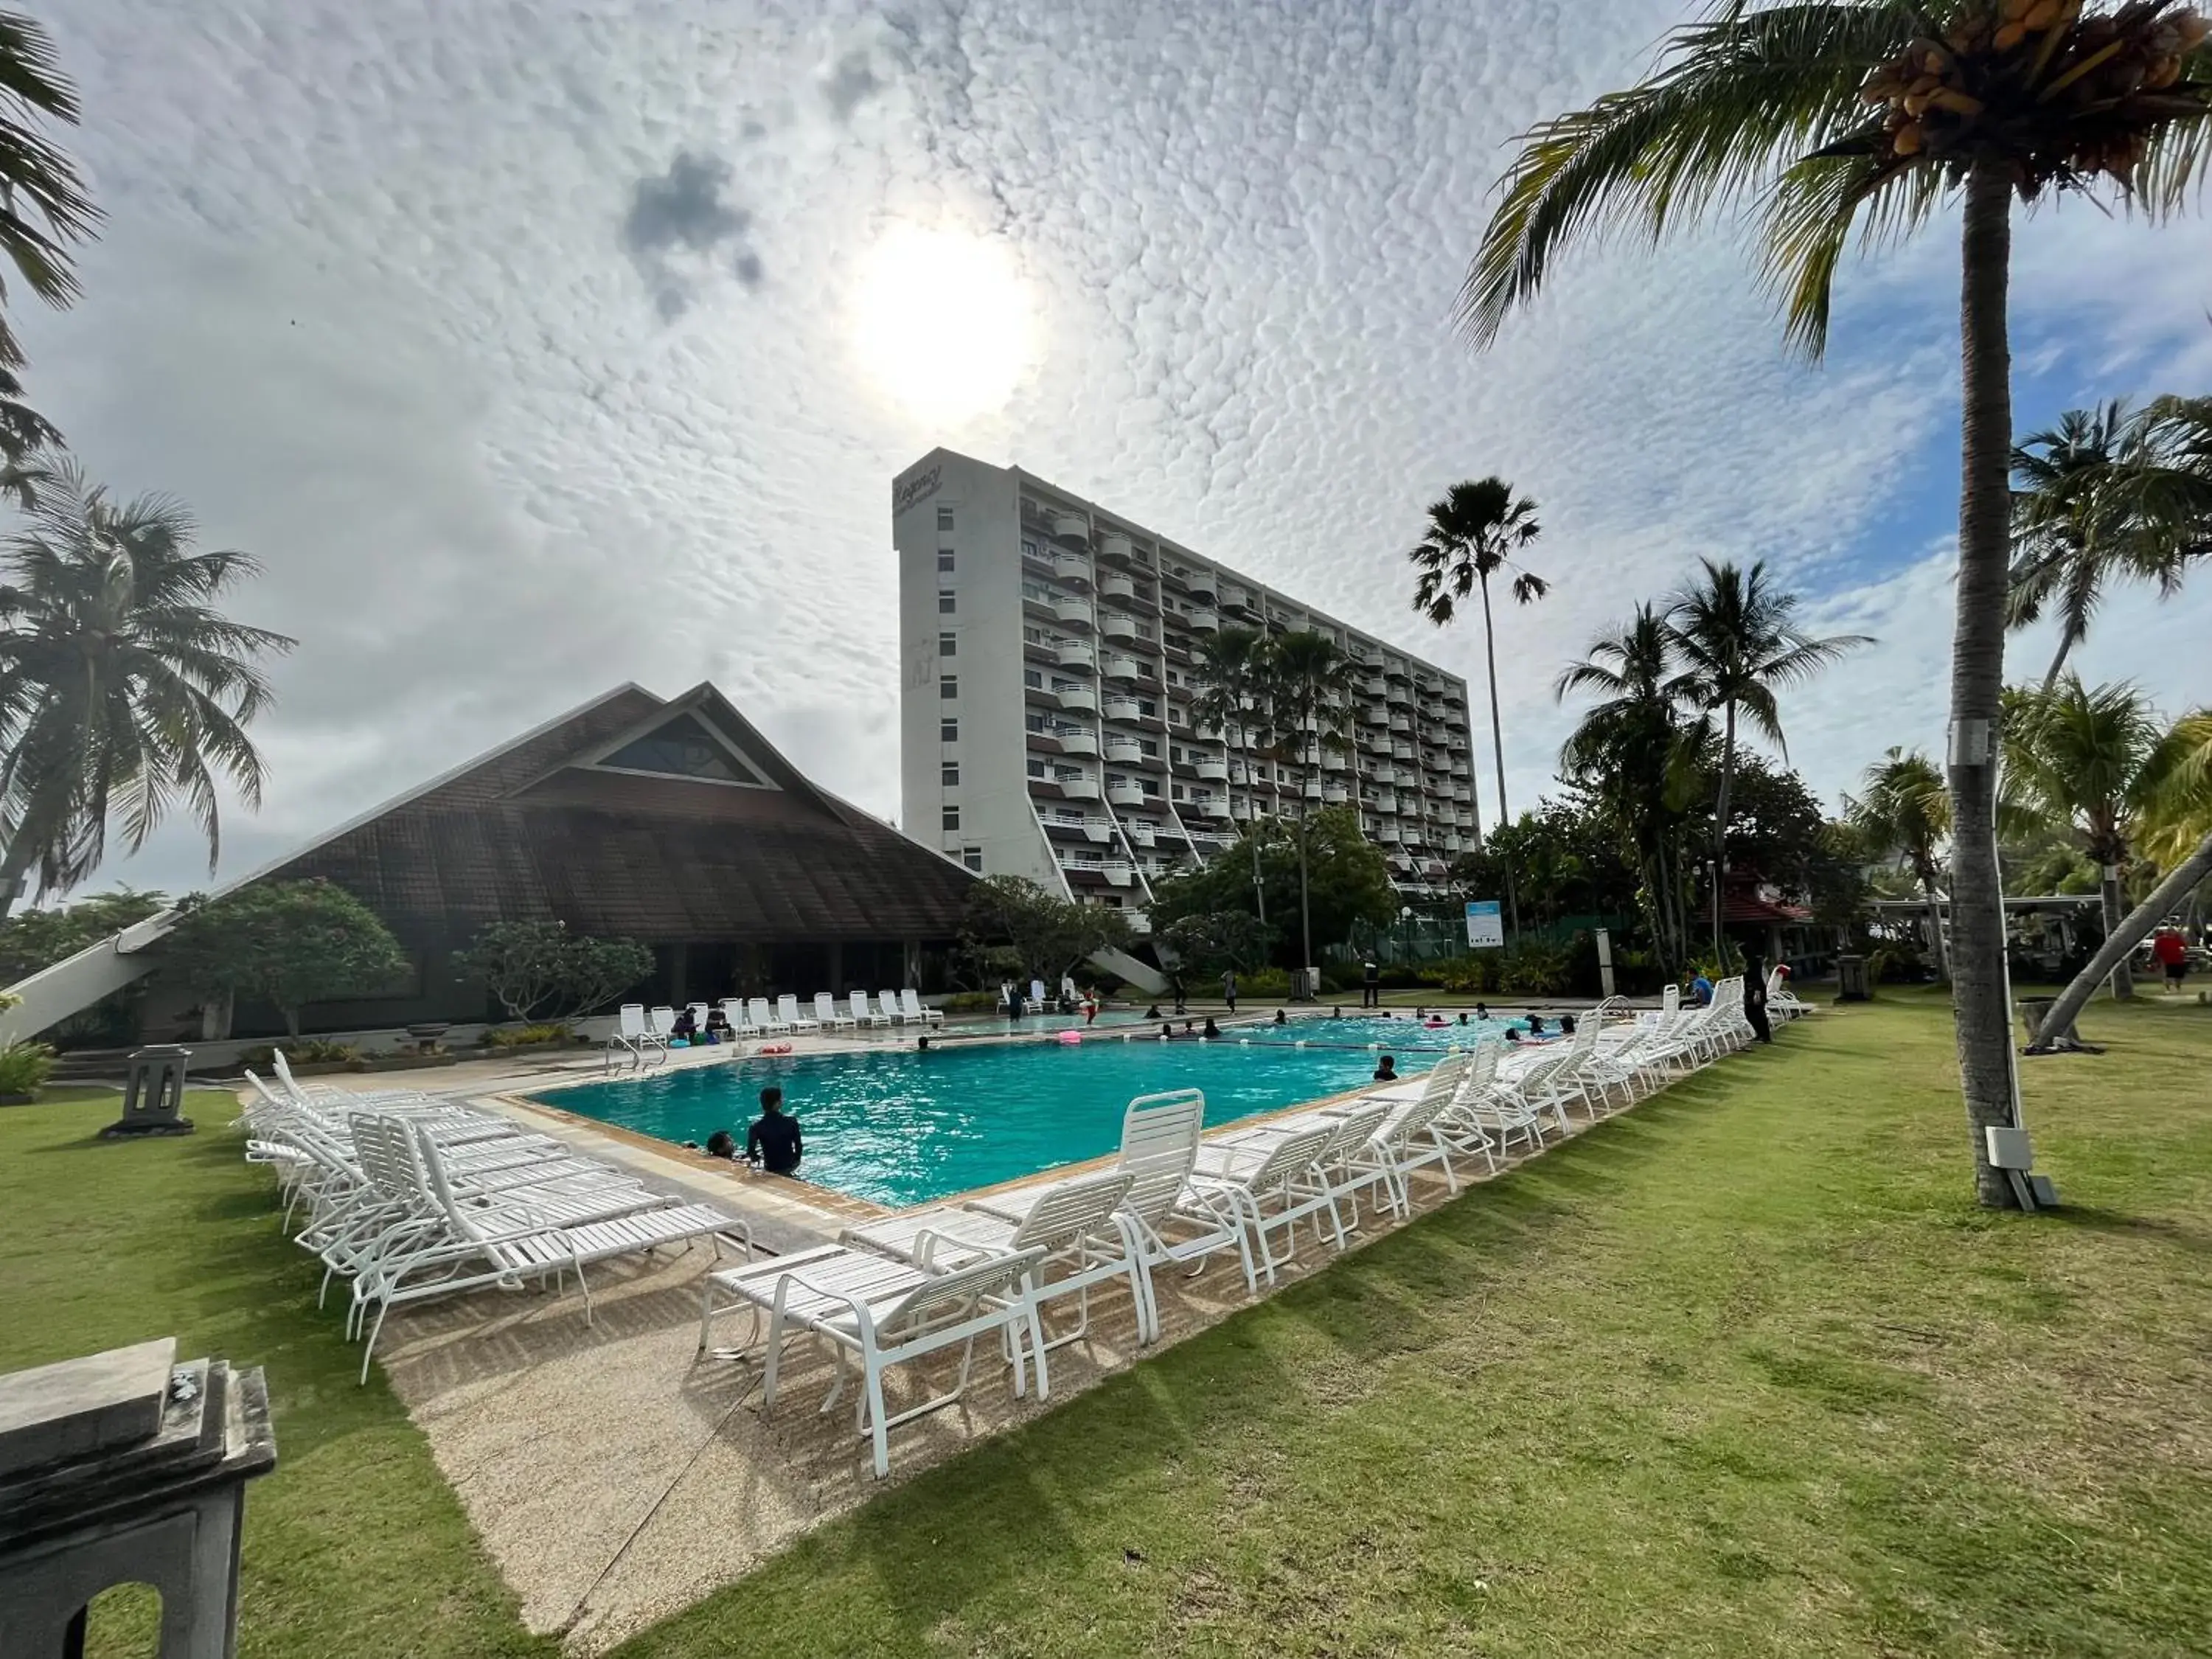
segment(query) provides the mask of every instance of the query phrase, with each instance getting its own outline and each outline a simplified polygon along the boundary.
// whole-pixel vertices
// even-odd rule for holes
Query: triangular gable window
[[[775,787],[753,765],[691,714],[684,712],[604,757],[594,764],[599,769],[757,787]]]

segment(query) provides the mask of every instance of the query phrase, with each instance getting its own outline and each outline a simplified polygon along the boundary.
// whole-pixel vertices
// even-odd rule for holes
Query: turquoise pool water
[[[681,1145],[727,1128],[741,1142],[763,1085],[780,1085],[806,1137],[805,1179],[888,1206],[908,1206],[1114,1152],[1130,1098],[1182,1086],[1203,1090],[1211,1126],[1343,1092],[1370,1080],[1376,1064],[1370,1030],[1394,1024],[1401,1040],[1416,1036],[1411,1022],[1345,1021],[1237,1030],[1217,1042],[1102,1037],[1068,1046],[1050,1040],[744,1060],[551,1091],[538,1097],[547,1104]],[[1445,1047],[1438,1032],[1388,1043],[1408,1077],[1433,1065]]]

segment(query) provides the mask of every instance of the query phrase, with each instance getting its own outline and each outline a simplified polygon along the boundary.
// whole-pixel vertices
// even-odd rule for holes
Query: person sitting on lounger
[[[681,1039],[688,1043],[697,1036],[698,1031],[696,1018],[690,1007],[686,1006],[676,1013],[671,1033],[672,1038]]]
[[[749,1129],[745,1153],[748,1163],[756,1163],[769,1173],[788,1176],[797,1173],[803,1154],[803,1140],[799,1123],[783,1112],[783,1091],[772,1085],[763,1089],[759,1097],[763,1115]]]
[[[1395,1069],[1394,1055],[1383,1053],[1380,1057],[1379,1062],[1373,1074],[1373,1080],[1378,1082],[1395,1082],[1400,1079]]]

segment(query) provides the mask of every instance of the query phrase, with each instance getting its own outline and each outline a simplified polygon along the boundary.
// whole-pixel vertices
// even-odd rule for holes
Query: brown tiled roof
[[[257,879],[329,878],[360,896],[410,948],[455,948],[493,920],[553,919],[582,933],[622,935],[652,942],[944,939],[957,932],[971,875],[808,782],[709,686],[667,702],[632,686],[315,844]],[[773,792],[577,769],[681,708],[689,708],[734,744],[780,787]]]

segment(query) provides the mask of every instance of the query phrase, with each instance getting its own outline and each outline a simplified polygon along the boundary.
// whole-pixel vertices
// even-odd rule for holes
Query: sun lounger
[[[871,1006],[867,992],[854,989],[848,994],[848,1003],[854,1024],[858,1027],[873,1028],[890,1025],[893,1023],[888,1017]]]
[[[707,1352],[714,1320],[738,1308],[750,1310],[757,1336],[761,1314],[766,1313],[762,1412],[774,1407],[784,1345],[793,1334],[813,1334],[838,1355],[836,1379],[822,1409],[832,1407],[847,1383],[847,1359],[857,1362],[861,1381],[855,1416],[858,1431],[872,1442],[877,1476],[889,1474],[888,1431],[963,1398],[971,1374],[975,1341],[987,1335],[1000,1338],[1012,1358],[1016,1395],[1026,1392],[1024,1346],[1035,1359],[1037,1397],[1045,1398],[1048,1386],[1042,1334],[1029,1285],[1043,1251],[987,1256],[936,1273],[874,1252],[834,1244],[708,1276],[702,1312],[700,1352]],[[887,1409],[882,1381],[888,1369],[955,1346],[963,1349],[958,1376],[951,1390],[895,1413]]]
[[[815,1018],[817,1025],[830,1031],[855,1029],[857,1023],[854,1017],[838,1011],[834,995],[827,992],[817,993],[814,999]]]
[[[878,1003],[882,1012],[893,1025],[907,1024],[908,1018],[895,993],[889,990],[880,990],[878,994]]]
[[[800,1034],[812,1033],[819,1029],[817,1022],[800,1014],[796,994],[784,994],[778,998],[777,1018],[787,1030]]]
[[[748,1006],[753,1026],[763,1035],[789,1034],[791,1027],[770,1012],[769,1002],[764,997],[754,997],[749,1000]]]
[[[917,991],[908,987],[900,992],[900,1006],[902,1015],[908,1021],[929,1025],[944,1024],[945,1016],[941,1011],[921,1004]]]

